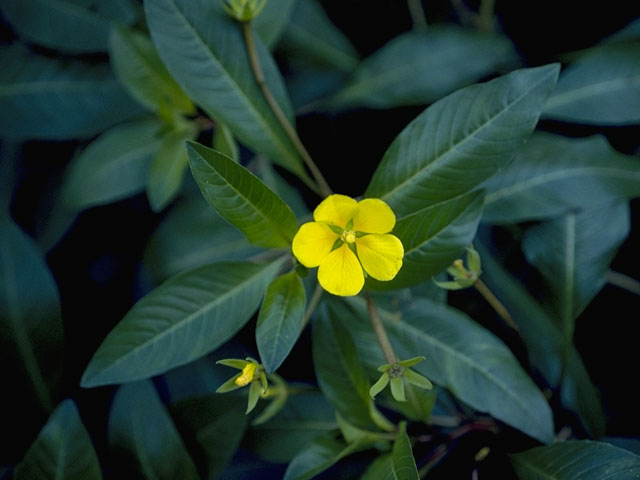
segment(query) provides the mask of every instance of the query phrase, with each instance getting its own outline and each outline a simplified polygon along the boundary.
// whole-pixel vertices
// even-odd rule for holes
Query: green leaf
[[[47,480],[60,478],[66,480],[101,480],[102,476],[97,456],[88,433],[83,424],[73,400],[68,399],[58,406],[32,445],[26,453],[24,459],[15,469],[14,476],[15,480]]]
[[[511,455],[511,462],[520,480],[601,480],[607,478],[619,480],[636,480],[640,474],[640,457],[629,452],[604,443],[582,440],[584,441],[567,441],[549,446],[534,448],[521,453]]]
[[[398,480],[398,478],[393,476],[394,475],[392,454],[388,453],[377,458],[369,465],[360,480]]]
[[[61,189],[61,195],[66,206],[79,210],[116,201],[140,192],[144,191],[147,180],[149,165],[159,146],[158,132],[162,126],[156,119],[144,119],[120,125],[106,131],[84,149],[69,165]]]
[[[544,310],[519,282],[500,266],[491,254],[485,248],[479,248],[483,263],[483,279],[492,291],[500,293],[500,298],[512,316],[526,345],[530,364],[537,369],[552,387],[557,387],[561,379],[561,368],[565,345],[562,333],[555,323]],[[592,436],[599,437],[603,435],[605,430],[605,421],[603,408],[600,402],[598,393],[593,385],[580,356],[575,346],[571,345],[565,375],[560,386],[561,402],[567,408],[577,413]]]
[[[278,0],[268,0],[265,6],[258,16],[252,22],[253,27],[260,38],[265,45],[271,48],[276,45],[286,27],[292,21],[291,16],[294,10],[299,3],[304,3],[308,0]]]
[[[632,43],[628,44],[617,44],[595,49],[573,63],[563,72],[553,93],[545,105],[544,110],[545,117],[572,122],[601,125],[620,125],[640,123],[640,44]]]
[[[552,412],[543,395],[526,373],[508,348],[495,336],[461,312],[449,307],[419,298],[403,313],[401,318],[389,316],[382,311],[382,319],[398,357],[407,358],[423,354],[427,359],[412,368],[437,384],[448,389],[458,398],[475,409],[487,413],[544,443],[548,443],[554,440]],[[343,305],[335,314],[344,320],[358,341],[357,345],[363,362],[370,367],[380,365],[383,360],[361,303],[356,310]],[[357,300],[351,300],[352,305],[358,305]],[[335,302],[334,310],[341,306]]]
[[[290,55],[298,55],[304,57],[305,61],[312,61],[321,65],[332,67],[349,72],[353,70],[358,64],[358,54],[347,38],[340,32],[325,13],[320,3],[315,0],[300,0],[296,3],[291,20],[287,25],[279,46]]]
[[[159,56],[149,37],[130,28],[119,26],[112,29],[109,40],[109,52],[111,61],[116,74],[124,87],[131,95],[143,105],[152,110],[171,118],[171,113],[175,111],[188,114],[195,114],[195,107],[189,98],[171,76]]]
[[[249,245],[244,236],[212,210],[198,191],[196,197],[180,200],[171,208],[149,240],[144,255],[144,262],[156,283],[160,283],[170,277],[191,268],[221,260],[235,260],[244,259],[257,252],[256,248]]]
[[[360,443],[354,443],[347,445],[332,434],[329,434],[322,437],[317,438],[311,445],[297,455],[290,463],[285,473],[283,480],[309,480],[328,469],[343,458],[361,449]]]
[[[76,0],[7,0],[2,2],[0,9],[9,22],[21,36],[28,40],[52,49],[61,50],[72,53],[85,53],[106,51],[110,25],[116,22],[131,24],[138,19],[138,10],[132,0],[102,0],[98,1]]]
[[[26,139],[54,139],[87,138],[119,122],[133,117],[142,112],[121,87],[106,64],[89,65],[75,60],[64,60],[40,56],[30,53],[20,44],[9,47],[0,47],[0,135],[7,138]]]
[[[594,207],[621,200],[640,196],[640,160],[621,154],[613,149],[604,137],[570,138],[540,132],[533,135],[528,143],[521,149],[513,162],[501,172],[490,179],[485,185],[487,193],[482,221],[490,223],[510,223],[544,219],[564,214],[577,209]]]
[[[277,369],[286,358],[295,344],[301,332],[306,304],[306,294],[301,280],[295,270],[272,281],[268,288],[261,307],[256,328],[256,341],[261,360],[267,372],[271,373]]]
[[[335,313],[332,306],[325,306],[320,314],[313,322],[313,359],[316,374],[320,388],[328,400],[340,415],[357,427],[368,428],[372,425],[372,417],[370,411],[375,408],[369,393],[369,382],[365,375],[360,362],[354,341],[348,330],[341,324],[348,319]]]
[[[216,395],[209,395],[183,400],[171,406],[170,410],[176,422],[181,428],[181,434],[195,458],[203,459],[206,466],[205,473],[201,478],[212,479],[220,478],[220,474],[230,462],[240,443],[247,427],[248,417],[244,414],[245,402],[237,397]]]
[[[435,103],[415,119],[398,135],[385,154],[371,181],[365,196],[383,199],[390,205],[399,219],[472,190],[507,164],[533,130],[545,99],[555,84],[558,72],[558,65],[548,65],[543,67],[519,70],[486,83],[465,88],[454,93]]]
[[[418,213],[406,216],[397,222],[393,232],[403,243],[405,254],[402,267],[397,276],[392,280],[385,283],[369,278],[366,287],[376,289],[394,289],[414,285],[428,279],[448,267],[455,259],[460,257],[465,248],[473,239],[481,216],[484,196],[482,191],[475,191],[443,202],[423,210]]]
[[[239,155],[238,146],[230,130],[222,123],[218,122],[214,129],[212,143],[213,149],[223,154],[237,162],[239,161]]]
[[[171,278],[139,301],[107,336],[93,357],[82,377],[81,386],[88,387],[126,382],[150,377],[196,359],[214,350],[229,339],[246,323],[257,308],[267,286],[282,264],[282,258],[269,264],[254,264],[246,262],[221,262],[190,270]]]
[[[184,173],[188,165],[188,158],[185,145],[185,141],[194,139],[197,135],[197,131],[193,129],[177,130],[164,134],[157,151],[148,171],[147,194],[152,209],[157,212],[161,210],[171,202],[178,194],[182,185]]]
[[[626,238],[630,230],[629,209],[625,203],[572,213],[560,218],[551,220],[528,229],[524,235],[522,247],[529,262],[536,266],[546,281],[552,295],[554,311],[566,336],[565,341],[572,342],[574,321],[605,284],[609,266],[618,248]]]
[[[1,377],[3,385],[10,385],[18,402],[17,408],[31,406],[29,417],[43,413],[48,415],[55,407],[54,398],[60,379],[63,356],[63,330],[57,286],[46,264],[44,256],[33,241],[20,230],[9,217],[0,214],[0,361],[8,368],[3,368]],[[16,411],[7,407],[2,409],[3,414],[11,412],[14,416]],[[13,404],[15,400],[7,399],[7,404]]]
[[[288,247],[297,229],[297,223],[294,215],[290,208],[255,176],[229,158],[218,152],[193,142],[188,142],[187,149],[192,172],[206,200],[224,218],[243,232],[251,243],[268,248]]]
[[[195,466],[172,420],[161,401],[151,381],[141,381],[121,386],[114,397],[109,416],[109,444],[116,458],[112,465],[122,478],[137,473],[140,477],[161,480],[172,480],[178,478],[188,480],[200,480]]]
[[[169,70],[191,98],[212,117],[223,122],[239,140],[256,152],[264,154],[272,161],[305,178],[307,178],[296,150],[267,103],[252,72],[246,52],[241,26],[230,18],[218,1],[204,2],[193,0],[149,0],[144,3],[147,19],[153,40],[161,57]],[[257,47],[266,82],[274,97],[293,125],[293,116],[281,77],[273,60],[267,50],[258,39]]]
[[[297,454],[304,449],[316,438],[337,428],[334,412],[323,396],[319,393],[306,393],[298,395],[290,395],[284,408],[275,416],[267,422],[252,427],[247,433],[244,443],[261,458],[274,463],[288,463]]]
[[[499,66],[512,61],[516,56],[512,43],[504,36],[484,34],[473,29],[467,29],[454,26],[435,26],[423,31],[413,31],[399,35],[361,63],[348,84],[329,101],[330,108],[339,108],[363,106],[380,109],[409,105],[419,105],[431,103],[458,89],[469,85],[492,72]]]
[[[394,480],[419,480],[419,477],[415,460],[412,453],[411,444],[406,432],[406,423],[401,421],[399,431],[393,446],[391,457],[391,476],[387,478]]]

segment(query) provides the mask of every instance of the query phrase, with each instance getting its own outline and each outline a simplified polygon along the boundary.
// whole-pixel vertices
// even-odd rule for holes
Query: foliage
[[[620,412],[615,391],[626,393],[627,381],[616,377],[627,365],[602,361],[631,339],[622,320],[638,308],[639,283],[629,277],[640,187],[640,30],[638,22],[578,51],[529,57],[510,27],[508,2],[395,2],[390,9],[404,20],[385,19],[380,6],[305,0],[7,0],[0,3],[0,21],[9,28],[0,41],[0,348],[3,362],[1,418],[6,446],[0,452],[0,478],[76,479],[359,478],[366,480],[448,478],[634,478],[640,474],[640,457],[633,450],[640,426],[625,421],[638,407]],[[376,13],[387,28],[379,31],[361,20]]]

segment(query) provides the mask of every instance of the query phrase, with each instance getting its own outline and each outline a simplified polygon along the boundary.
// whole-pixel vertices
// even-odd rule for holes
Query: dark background
[[[87,390],[78,388],[79,378],[92,355],[104,337],[142,294],[137,280],[143,250],[150,234],[164,215],[151,212],[144,194],[114,204],[91,209],[81,214],[67,235],[46,257],[59,287],[65,331],[65,355],[64,392],[78,402],[83,419],[91,433],[101,458],[105,455],[104,432],[110,398],[114,390],[110,387]],[[640,416],[637,412],[637,401],[629,387],[637,376],[636,333],[640,302],[638,297],[608,284],[577,322],[576,342],[595,384],[601,392],[608,418],[608,436],[640,436]],[[498,0],[496,8],[499,27],[514,41],[526,67],[558,61],[560,54],[586,48],[640,16],[640,3],[619,0],[606,2],[518,1]],[[335,191],[355,196],[362,194],[380,158],[392,140],[424,107],[408,107],[381,111],[361,109],[338,115],[310,114],[297,119],[300,135]],[[13,217],[26,232],[35,235],[39,228],[38,212],[50,189],[80,144],[76,142],[54,142],[34,141],[23,144],[12,206]],[[362,57],[366,57],[395,36],[411,28],[411,20],[402,0],[323,0],[323,4],[330,17],[352,42]],[[640,144],[640,127],[591,127],[543,121],[538,128],[571,136],[584,136],[602,132],[620,152],[635,154]],[[456,451],[436,472],[436,478],[468,478],[469,462],[478,445],[489,442],[500,451],[500,443],[488,434],[473,434],[463,440]],[[640,244],[639,219],[640,201],[632,201],[632,231],[613,263],[614,270],[638,279],[638,257],[633,247]],[[0,463],[18,461],[39,430],[43,420],[35,418],[25,429],[9,424],[5,431],[17,432],[0,457]],[[472,310],[490,323],[496,318],[471,291],[450,295],[451,302],[466,311]],[[457,22],[457,16],[448,1],[425,1],[425,9],[428,22]],[[310,380],[310,372],[295,371],[295,364],[309,365],[308,332],[294,352],[301,360],[286,362],[283,376]],[[531,272],[504,232],[494,230],[493,235],[504,243],[517,274],[522,278],[531,278]],[[500,472],[502,455],[496,454],[486,461],[485,473]],[[8,25],[0,22],[0,41],[8,42],[15,38]],[[311,208],[318,200],[303,189]],[[252,332],[245,328],[242,333],[249,343],[253,341]],[[468,2],[476,10],[478,2]]]

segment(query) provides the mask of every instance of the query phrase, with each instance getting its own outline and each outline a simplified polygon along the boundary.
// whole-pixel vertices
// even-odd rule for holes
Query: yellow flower
[[[393,279],[401,267],[404,251],[401,241],[390,233],[395,225],[395,215],[389,206],[380,199],[365,199],[359,202],[345,195],[334,194],[324,199],[316,208],[313,215],[315,221],[303,224],[294,237],[292,247],[293,253],[302,265],[310,268],[319,266],[318,279],[323,288],[333,294],[343,296],[357,295],[363,287],[366,273],[374,279],[385,281]]]
[[[241,375],[235,379],[234,383],[238,386],[245,386],[252,382],[254,378],[255,370],[256,372],[257,365],[253,363],[248,363],[242,370]]]

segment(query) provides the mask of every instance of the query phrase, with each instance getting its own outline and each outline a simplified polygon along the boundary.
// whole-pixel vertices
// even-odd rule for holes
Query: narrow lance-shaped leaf
[[[135,116],[143,111],[120,86],[107,65],[102,64],[90,65],[74,60],[63,60],[45,57],[30,53],[20,45],[0,48],[0,136],[19,139],[58,139],[87,138],[117,123]]]
[[[206,200],[224,218],[243,232],[251,243],[268,248],[276,248],[289,246],[297,228],[295,217],[290,208],[274,193],[269,189],[254,175],[231,159],[216,151],[190,141],[187,148],[192,172]]]
[[[146,478],[161,480],[170,480],[175,479],[196,480],[200,479],[195,466],[171,418],[163,406],[151,381],[142,381],[121,386],[114,397],[109,416],[109,445],[118,460],[112,463],[114,469],[123,477],[130,476],[135,472]]]
[[[578,351],[571,344],[565,375],[561,379],[562,360],[566,346],[561,330],[540,305],[519,282],[506,271],[482,245],[477,245],[482,258],[483,279],[492,291],[500,292],[500,299],[512,316],[519,329],[526,346],[530,363],[538,371],[552,388],[559,387],[562,404],[567,408],[577,413],[588,431],[595,438],[604,435],[605,423],[603,408],[600,402],[598,393],[591,381]]]
[[[261,360],[268,374],[275,371],[285,359],[295,344],[301,331],[306,303],[306,294],[301,280],[297,273],[293,271],[274,280],[269,286],[261,307],[256,328],[256,340]]]
[[[506,37],[484,34],[471,29],[452,26],[434,26],[425,31],[412,31],[398,36],[362,62],[353,75],[349,83],[328,102],[331,109],[359,106],[366,106],[374,108],[388,108],[406,105],[418,105],[431,103],[456,90],[471,84],[494,70],[497,66],[507,63],[515,58],[515,52],[511,43]]]
[[[267,286],[282,264],[282,258],[269,264],[254,264],[246,262],[224,262],[208,265],[188,271],[171,278],[138,302],[109,334],[94,355],[83,375],[81,385],[86,387],[127,382],[150,377],[196,359],[214,350],[229,339],[246,323],[257,308]]]
[[[416,480],[420,479],[417,469],[410,442],[406,432],[406,422],[401,422],[399,431],[393,446],[392,452],[376,459],[369,467],[363,476],[361,480]]]
[[[484,186],[487,192],[482,220],[488,223],[511,223],[543,219],[564,214],[572,210],[595,207],[640,196],[640,160],[620,153],[613,149],[604,137],[570,138],[540,132],[534,134],[526,145],[521,149],[512,163],[501,172],[490,179]]]
[[[110,26],[116,22],[128,24],[134,23],[138,16],[138,10],[133,0],[113,0],[86,2],[67,0],[4,0],[0,6],[0,10],[19,34],[30,41],[47,47],[73,53],[85,53],[106,51]]]
[[[230,18],[219,1],[181,0],[146,0],[145,5],[147,19],[153,40],[161,57],[169,70],[191,98],[213,118],[218,119],[228,126],[236,137],[256,152],[266,155],[272,161],[279,164],[302,177],[307,178],[297,151],[270,108],[254,77],[247,54],[241,25]],[[256,39],[258,54],[264,73],[266,83],[291,124],[295,122],[281,77],[272,58],[260,41]]]
[[[558,65],[548,65],[543,67],[519,70],[486,83],[465,88],[438,101],[415,119],[398,135],[385,154],[366,192],[367,197],[381,198],[391,206],[399,219],[472,190],[507,164],[531,133],[537,122],[543,103],[555,84],[558,73]]]
[[[300,452],[290,463],[285,473],[283,480],[309,480],[328,469],[344,457],[356,452],[362,447],[357,443],[353,443],[349,445],[340,440],[336,439],[334,434],[329,434],[315,440],[308,448]]]
[[[534,448],[521,453],[511,455],[511,462],[520,480],[601,480],[605,479],[626,480],[636,480],[640,475],[640,457],[622,449],[603,443],[584,440],[582,441],[567,441],[548,446]]]
[[[127,27],[120,26],[111,30],[109,42],[109,51],[111,62],[118,77],[125,89],[142,104],[170,120],[174,111],[190,114],[195,113],[195,107],[189,98],[171,76],[164,65],[148,36]]]
[[[88,433],[83,425],[76,407],[73,401],[68,399],[58,406],[26,454],[23,460],[15,469],[14,476],[15,480],[49,480],[55,478],[62,478],[66,480],[101,480],[102,476],[97,456]]]

